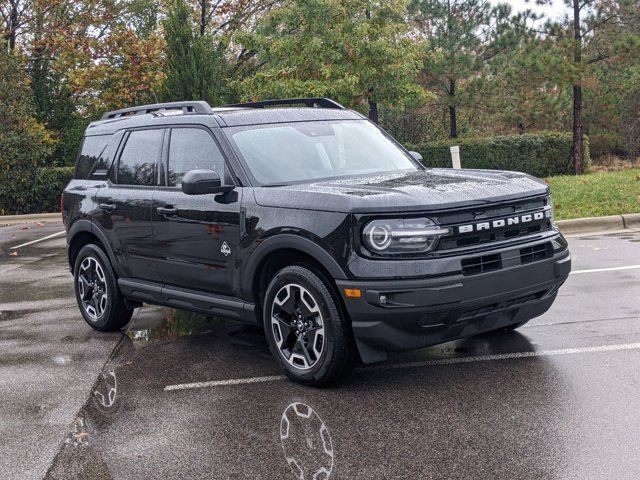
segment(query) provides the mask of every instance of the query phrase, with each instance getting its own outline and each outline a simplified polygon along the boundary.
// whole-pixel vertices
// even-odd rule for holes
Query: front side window
[[[169,147],[167,180],[170,187],[180,185],[182,178],[187,172],[197,169],[205,169],[217,171],[221,179],[225,179],[225,163],[223,155],[211,135],[202,128],[174,128],[171,132]]]
[[[335,177],[344,177],[392,172],[402,170],[419,170],[419,166],[391,140],[370,122],[364,120],[316,121],[236,127],[224,130],[238,150],[256,180],[264,185],[311,181]]]
[[[121,154],[118,165],[117,178],[117,184],[128,185],[151,186],[156,185],[156,167],[162,146],[163,136],[163,131],[159,129],[151,129],[147,130],[137,130],[130,133]]]

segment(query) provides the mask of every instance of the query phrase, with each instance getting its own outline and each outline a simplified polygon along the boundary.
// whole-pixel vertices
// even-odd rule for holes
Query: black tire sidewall
[[[102,249],[93,244],[86,244],[79,252],[74,265],[74,290],[77,302],[81,313],[84,319],[92,328],[102,331],[107,331],[116,329],[115,325],[117,319],[114,319],[115,309],[114,303],[119,295],[115,276],[108,258]],[[88,257],[92,257],[99,262],[104,272],[107,289],[107,305],[101,317],[97,320],[93,320],[86,312],[80,297],[78,285],[78,275],[81,263]]]
[[[310,385],[321,385],[333,379],[342,368],[346,358],[345,351],[348,347],[345,333],[344,322],[336,301],[327,285],[316,273],[302,266],[290,266],[281,270],[274,276],[266,290],[263,307],[263,320],[265,333],[270,351],[274,357],[289,377],[297,382]],[[282,287],[291,283],[299,284],[308,290],[318,304],[322,315],[325,332],[325,344],[319,361],[311,368],[307,370],[296,369],[285,360],[276,344],[271,326],[271,309],[275,295]]]

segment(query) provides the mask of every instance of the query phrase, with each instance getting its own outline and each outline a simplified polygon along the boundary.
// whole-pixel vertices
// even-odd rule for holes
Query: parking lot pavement
[[[551,311],[515,332],[490,334],[392,357],[387,363],[357,369],[342,385],[323,389],[304,388],[283,379],[270,357],[260,330],[174,309],[147,306],[137,311],[125,334],[93,334],[77,312],[65,263],[62,237],[20,249],[17,256],[6,256],[10,242],[0,228],[1,267],[0,366],[1,429],[0,474],[6,478],[86,478],[640,478],[640,233],[569,239],[575,268]]]

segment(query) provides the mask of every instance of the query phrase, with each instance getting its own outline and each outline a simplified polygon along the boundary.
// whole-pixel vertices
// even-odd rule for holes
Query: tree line
[[[212,106],[275,97],[327,96],[360,111],[404,141],[414,143],[451,138],[526,133],[546,130],[573,131],[573,165],[576,173],[583,173],[582,142],[584,133],[597,140],[601,150],[640,156],[640,0],[565,0],[566,15],[547,19],[538,8],[514,11],[508,4],[485,0],[135,0],[0,0],[0,167],[7,172],[16,164],[61,166],[72,164],[86,124],[106,110],[159,101],[207,100]],[[542,6],[551,0],[536,0]]]

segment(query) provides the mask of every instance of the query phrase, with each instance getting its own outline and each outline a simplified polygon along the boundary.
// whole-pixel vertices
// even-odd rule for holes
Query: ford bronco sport
[[[109,112],[87,127],[74,176],[61,198],[68,243],[68,257],[80,312],[91,328],[106,331],[123,328],[143,301],[263,325],[271,353],[291,380],[317,386],[339,378],[358,355],[365,364],[386,359],[387,352],[415,349],[494,330],[515,328],[548,310],[569,273],[571,262],[566,241],[554,225],[549,189],[543,182],[523,173],[425,168],[418,153],[407,151],[372,122],[326,98],[271,100],[212,109],[206,102],[185,102],[150,105]]]

